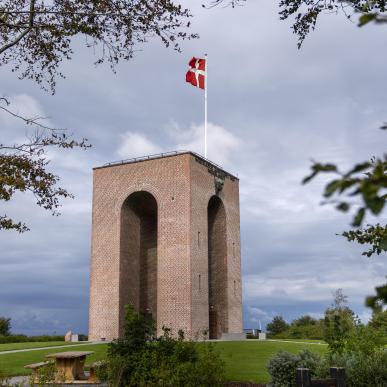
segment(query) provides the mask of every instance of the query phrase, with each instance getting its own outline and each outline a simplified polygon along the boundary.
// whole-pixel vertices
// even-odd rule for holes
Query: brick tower
[[[182,328],[188,337],[194,337],[198,332],[209,331],[209,338],[219,338],[242,332],[239,184],[238,179],[202,157],[191,152],[176,152],[115,163],[93,169],[92,250],[90,280],[90,299],[89,334],[90,340],[110,339],[117,338],[122,332],[125,304],[132,304],[136,310],[151,313],[156,322],[157,334],[161,333],[162,326],[170,327],[175,333]]]

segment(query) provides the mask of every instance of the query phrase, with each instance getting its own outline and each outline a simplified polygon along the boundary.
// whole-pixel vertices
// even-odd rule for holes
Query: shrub
[[[338,366],[346,368],[347,384],[348,387],[383,387],[387,386],[387,351],[383,349],[380,349],[371,353],[367,354],[360,352],[348,352],[341,354],[336,354],[331,357],[330,362]]]
[[[383,310],[385,311],[378,311],[374,312],[371,320],[369,323],[369,325],[377,330],[387,339],[387,310]]]
[[[267,325],[268,335],[269,338],[282,339],[323,339],[324,334],[322,321],[315,319],[308,315],[304,315],[292,321],[290,325],[285,322],[281,316],[274,317],[272,322]]]
[[[327,357],[327,362],[332,365],[340,366],[346,368],[348,387],[366,387],[370,386],[377,387],[383,387],[387,386],[387,353],[384,347],[383,337],[381,333],[370,326],[363,326],[359,325],[348,335],[343,343],[341,351],[335,351],[331,349]]]
[[[325,311],[324,324],[324,340],[328,343],[330,352],[333,353],[343,353],[345,350],[345,345],[348,340],[354,333],[359,323],[356,320],[354,312],[348,307],[344,305],[335,299],[334,305]],[[340,294],[336,291],[336,297]],[[342,293],[340,297],[346,297],[342,295]]]
[[[108,363],[106,360],[102,360],[100,361],[94,362],[93,365],[97,379],[100,381],[107,381],[108,379]]]
[[[319,339],[317,340],[323,339],[324,336],[322,324],[318,321],[314,320],[315,322],[308,325],[300,325],[296,323],[292,322],[288,332],[288,337],[296,339]]]
[[[2,317],[0,315],[0,335],[7,336],[10,334],[11,324],[11,320],[10,318]]]
[[[148,342],[155,339],[155,329],[154,322],[149,314],[140,314],[136,313],[131,305],[127,305],[125,315],[124,333],[122,337],[111,342],[108,347],[108,353],[111,357],[118,356],[123,356],[140,351]]]
[[[5,374],[1,369],[0,372],[0,386],[8,386],[8,383],[9,381]]]
[[[369,326],[358,326],[347,339],[344,346],[344,351],[350,353],[359,352],[365,355],[370,355],[375,352],[379,351],[384,345],[384,339],[381,333],[375,329]]]
[[[150,316],[138,314],[129,305],[126,309],[126,316],[123,337],[110,343],[108,349],[108,362],[107,377],[110,384],[116,386],[172,386],[216,386],[221,385],[224,379],[224,364],[211,343],[197,343],[190,341],[184,341],[184,334],[181,330],[176,339],[169,328],[163,328],[163,336],[156,338],[154,332],[154,323]]]
[[[299,358],[294,355],[284,351],[279,351],[274,358],[270,360],[267,366],[268,371],[271,376],[272,382],[268,385],[271,387],[291,387],[295,386],[295,371],[298,366],[299,362]]]
[[[316,354],[306,350],[301,352],[296,356],[286,352],[280,352],[268,363],[268,371],[272,378],[271,387],[290,387],[295,386],[295,372],[297,367],[310,368],[312,376],[319,378],[327,378],[330,367],[344,367],[346,371],[348,387],[387,387],[387,351],[383,346],[380,333],[369,327],[359,326],[351,334],[346,337],[340,352],[335,352],[331,351],[323,358]]]
[[[62,379],[64,380],[64,377],[60,378],[55,374],[57,373],[55,363],[54,361],[50,361],[48,364],[38,369],[35,374],[30,376],[30,384],[31,386],[36,385],[43,386],[48,384],[52,384],[55,380],[56,375],[57,376],[57,380]]]
[[[275,316],[272,321],[273,322],[268,323],[266,328],[268,333],[270,337],[286,332],[288,330],[289,326],[283,318],[282,316]]]
[[[46,335],[38,336],[29,336],[31,337],[24,335],[18,335],[0,336],[0,344],[12,343],[31,342],[40,342],[59,341],[64,341],[64,336],[50,336]]]
[[[297,356],[284,351],[279,351],[274,358],[270,360],[267,367],[268,371],[272,378],[271,387],[291,387],[295,385],[296,368],[309,368],[312,376],[319,377],[325,377],[328,373],[329,368],[320,356],[308,350],[303,350]]]
[[[315,353],[308,350],[303,350],[298,354],[299,360],[298,367],[307,368],[311,370],[311,374],[316,377],[321,378],[328,376],[328,371],[329,369],[321,356]]]

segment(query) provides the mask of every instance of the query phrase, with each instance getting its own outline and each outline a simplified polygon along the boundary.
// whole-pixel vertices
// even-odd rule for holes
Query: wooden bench
[[[39,370],[44,367],[50,364],[50,362],[48,361],[46,361],[44,362],[35,363],[24,366],[24,368],[33,370],[32,371],[32,375],[34,382],[38,383],[39,379]]]

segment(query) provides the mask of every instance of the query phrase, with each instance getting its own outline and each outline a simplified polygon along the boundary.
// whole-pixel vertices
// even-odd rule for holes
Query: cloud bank
[[[385,152],[385,133],[377,129],[387,116],[384,85],[387,81],[385,69],[385,43],[381,27],[373,26],[360,29],[338,16],[328,15],[308,38],[302,49],[298,51],[288,23],[279,21],[277,5],[269,0],[258,2],[248,1],[244,7],[206,9],[187,1],[194,14],[192,29],[200,33],[201,40],[183,42],[183,55],[165,49],[153,41],[141,47],[134,59],[119,66],[116,76],[106,67],[92,67],[93,55],[76,44],[74,60],[63,64],[67,80],[59,80],[56,96],[47,95],[29,81],[20,81],[4,67],[0,73],[1,93],[11,98],[15,108],[28,115],[49,116],[53,126],[68,128],[77,137],[87,137],[94,146],[88,151],[50,151],[50,169],[62,177],[61,184],[75,194],[75,200],[64,200],[61,217],[54,217],[34,205],[34,198],[27,194],[17,196],[17,201],[1,204],[1,211],[27,222],[32,231],[22,235],[9,232],[0,233],[0,315],[11,316],[14,331],[32,334],[72,331],[86,333],[88,316],[88,281],[90,252],[92,168],[110,161],[181,149],[191,150],[203,154],[203,92],[186,84],[184,78],[189,59],[208,51],[210,63],[209,99],[208,157],[240,177],[244,325],[251,328],[260,323],[264,326],[277,313],[289,321],[305,312],[318,317],[331,302],[333,290],[341,286],[349,297],[350,305],[365,320],[369,315],[363,300],[384,278],[387,268],[385,257],[365,258],[361,256],[362,249],[336,235],[349,227],[351,219],[328,206],[319,206],[325,179],[320,179],[306,186],[299,184],[308,171],[311,159],[334,162],[346,167]],[[26,136],[26,127],[0,112],[1,142],[21,141]]]

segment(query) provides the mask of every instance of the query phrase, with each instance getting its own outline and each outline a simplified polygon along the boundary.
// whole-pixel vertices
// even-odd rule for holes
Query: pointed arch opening
[[[228,332],[227,283],[227,243],[226,212],[222,200],[217,196],[212,196],[209,201],[208,206],[208,262],[209,316],[209,338],[214,339],[221,338],[222,334]]]
[[[158,220],[157,201],[153,195],[145,191],[133,192],[124,202],[121,211],[120,254],[120,335],[122,332],[125,311],[123,307],[127,304],[131,304],[139,312],[151,314],[153,319],[157,322],[157,228]]]

